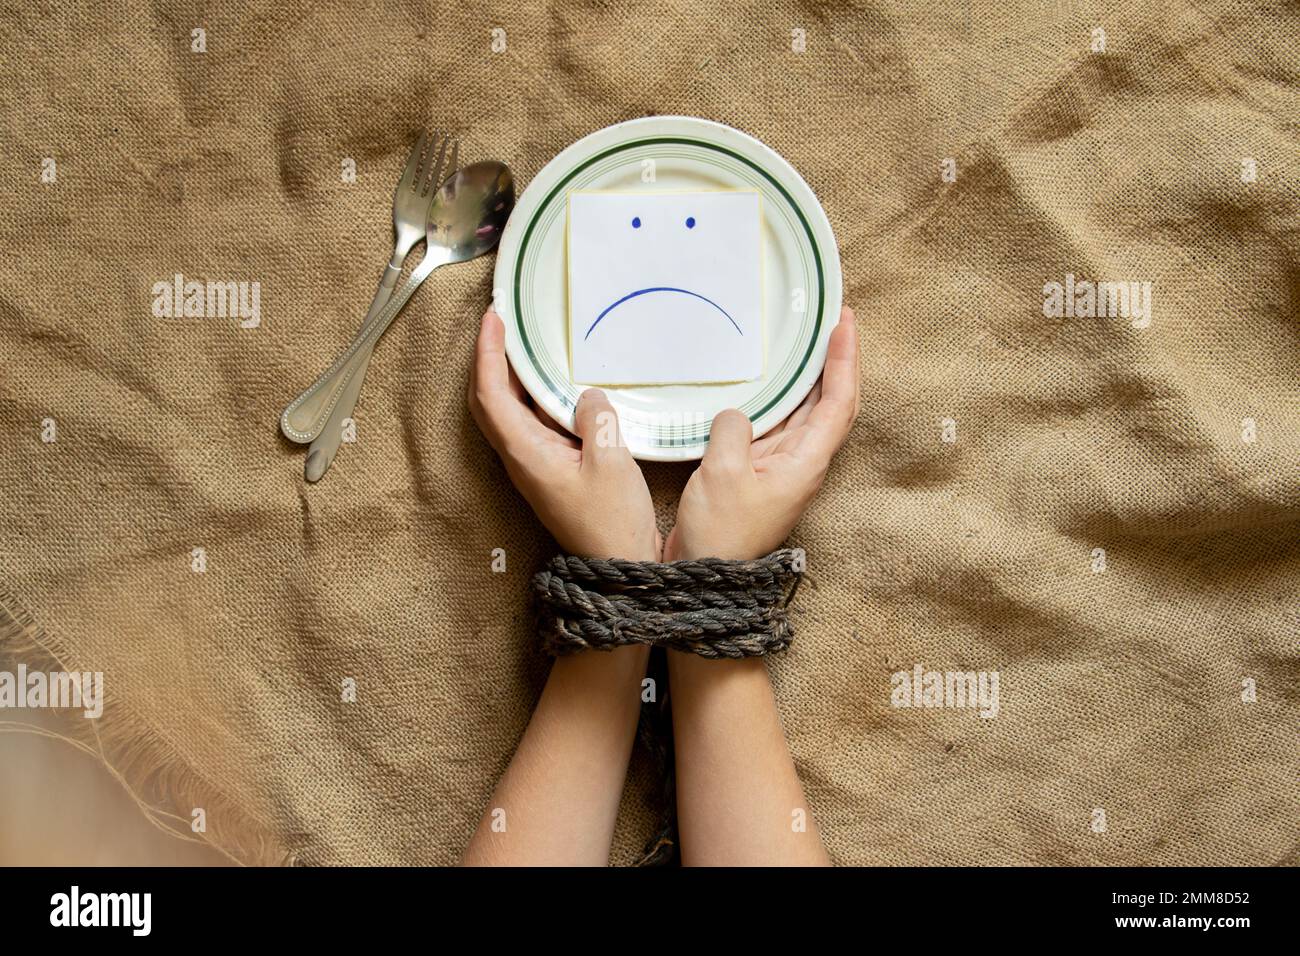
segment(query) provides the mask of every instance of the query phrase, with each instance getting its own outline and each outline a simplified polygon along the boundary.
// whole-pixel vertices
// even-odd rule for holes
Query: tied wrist
[[[795,636],[786,611],[802,574],[802,552],[783,548],[755,560],[697,559],[666,563],[557,556],[532,578],[532,586],[539,603],[541,640],[548,653],[559,655],[590,649],[608,650],[627,645],[656,645],[687,651],[709,658],[735,658],[759,656],[784,650]]]

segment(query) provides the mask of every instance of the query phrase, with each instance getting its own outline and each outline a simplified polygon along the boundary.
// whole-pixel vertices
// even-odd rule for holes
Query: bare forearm
[[[828,859],[788,750],[764,660],[753,658],[736,661],[714,661],[679,652],[669,652],[669,662],[677,777],[677,802],[683,861],[686,865],[829,865]]]
[[[606,865],[640,707],[640,685],[645,673],[647,649],[629,646],[607,653],[591,653],[559,658],[554,665],[541,698],[517,750],[471,840],[463,860],[466,865]]]

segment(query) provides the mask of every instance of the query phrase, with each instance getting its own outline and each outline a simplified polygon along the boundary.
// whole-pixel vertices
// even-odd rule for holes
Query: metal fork
[[[429,207],[443,178],[444,162],[450,146],[453,169],[458,157],[458,144],[452,137],[422,132],[409,157],[394,194],[393,217],[395,239],[393,252],[367,314],[366,322],[381,311],[389,299],[401,274],[403,263],[411,251],[425,236]],[[308,481],[317,481],[328,467],[342,438],[342,423],[351,416],[365,371],[364,361],[343,400],[318,434],[291,432],[282,417],[281,428],[291,440],[312,443],[305,466],[305,475]]]

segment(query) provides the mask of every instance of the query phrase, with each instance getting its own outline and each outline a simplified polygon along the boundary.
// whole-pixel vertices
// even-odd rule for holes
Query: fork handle
[[[358,352],[362,365],[351,379],[320,435],[311,443],[304,465],[304,479],[310,483],[318,482],[330,467],[342,443],[344,427],[348,419],[353,417],[361,388],[374,347],[367,347]]]
[[[298,443],[311,443],[320,434],[351,379],[363,369],[369,355],[363,355],[382,335],[419,286],[443,260],[428,252],[402,287],[394,291],[390,300],[378,314],[368,319],[351,344],[319,378],[284,410],[280,420],[281,429],[285,436]]]

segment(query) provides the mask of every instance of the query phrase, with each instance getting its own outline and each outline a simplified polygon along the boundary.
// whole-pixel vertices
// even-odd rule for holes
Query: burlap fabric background
[[[390,192],[416,128],[441,125],[461,134],[464,159],[503,158],[524,185],[564,145],[611,122],[652,113],[694,114],[738,126],[786,155],[821,197],[840,242],[846,294],[863,328],[863,414],[794,541],[811,555],[793,651],[770,665],[791,746],[829,848],[838,863],[1296,863],[1300,419],[1297,6],[1225,3],[713,4],[398,5],[224,4],[3,5],[0,202],[0,577],[10,658],[42,659],[32,639],[69,667],[105,671],[108,702],[98,741],[150,799],[207,808],[212,841],[246,862],[453,863],[526,722],[547,668],[530,631],[525,581],[552,546],[470,421],[462,398],[478,318],[490,294],[492,259],[445,271],[421,291],[380,345],[359,408],[359,435],[320,486],[303,486],[301,451],[278,436],[276,414],[351,337],[390,249]],[[891,708],[890,673],[914,666],[1000,672],[1001,714]],[[261,282],[262,323],[153,317],[150,288],[175,275]],[[1066,277],[1153,282],[1154,321],[1044,318],[1042,286]],[[627,863],[648,832],[647,765],[636,759],[613,858]],[[647,468],[666,530],[687,467]],[[490,573],[492,549],[506,549],[507,573]],[[340,702],[343,678],[356,679],[357,703]],[[207,52],[190,52],[193,28],[205,28]],[[56,159],[57,182],[40,182],[44,158]],[[1257,182],[1242,182],[1243,157],[1256,160]],[[41,442],[43,419],[56,421],[57,442]]]

